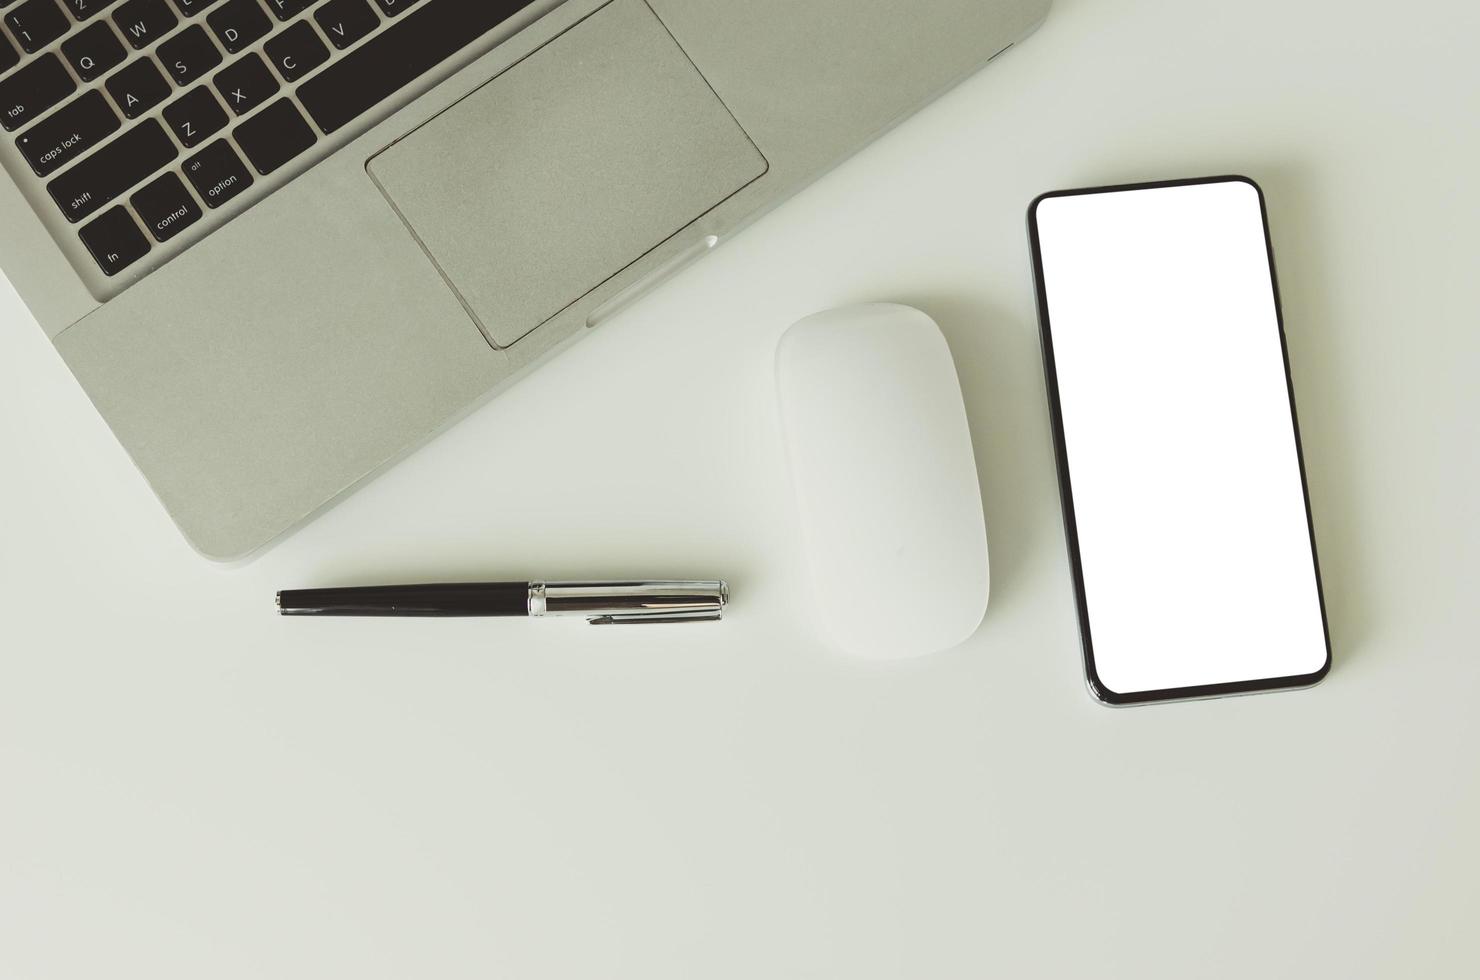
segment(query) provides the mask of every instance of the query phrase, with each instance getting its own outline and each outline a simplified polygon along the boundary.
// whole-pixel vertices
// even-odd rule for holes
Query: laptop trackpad
[[[766,161],[643,0],[615,0],[373,158],[367,168],[494,346],[505,348],[672,236],[767,170]]]

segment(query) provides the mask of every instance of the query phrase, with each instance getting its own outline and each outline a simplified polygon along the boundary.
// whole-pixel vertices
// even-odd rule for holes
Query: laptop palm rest
[[[493,346],[504,349],[671,237],[768,170],[765,159],[644,0],[615,0],[369,160],[369,173]]]

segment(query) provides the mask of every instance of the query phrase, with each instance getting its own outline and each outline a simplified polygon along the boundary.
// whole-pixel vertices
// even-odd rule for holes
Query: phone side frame
[[[1087,684],[1096,701],[1111,707],[1126,707],[1142,704],[1207,699],[1311,687],[1327,677],[1333,661],[1329,627],[1306,472],[1266,200],[1261,185],[1247,176],[1234,174],[1089,187],[1046,192],[1034,198],[1026,211],[1047,400],[1050,416],[1065,538],[1075,595],[1079,634]],[[1037,217],[1038,207],[1043,201],[1054,198],[1230,182],[1243,182],[1254,188],[1259,204],[1288,399],[1325,648],[1325,661],[1317,671],[1307,674],[1126,693],[1114,691],[1102,682],[1096,669],[1059,391]]]

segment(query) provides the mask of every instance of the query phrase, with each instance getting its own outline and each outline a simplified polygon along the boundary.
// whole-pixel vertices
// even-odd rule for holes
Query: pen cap
[[[554,616],[584,616],[594,625],[713,621],[721,620],[728,598],[728,585],[723,581],[655,581],[618,582],[532,582],[529,591],[529,615],[533,617]]]

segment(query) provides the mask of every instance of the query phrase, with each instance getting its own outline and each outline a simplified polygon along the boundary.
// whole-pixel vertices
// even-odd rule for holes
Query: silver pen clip
[[[584,616],[594,625],[720,621],[728,598],[728,586],[723,580],[704,581],[532,582],[529,589],[529,616],[534,617],[559,616]]]

